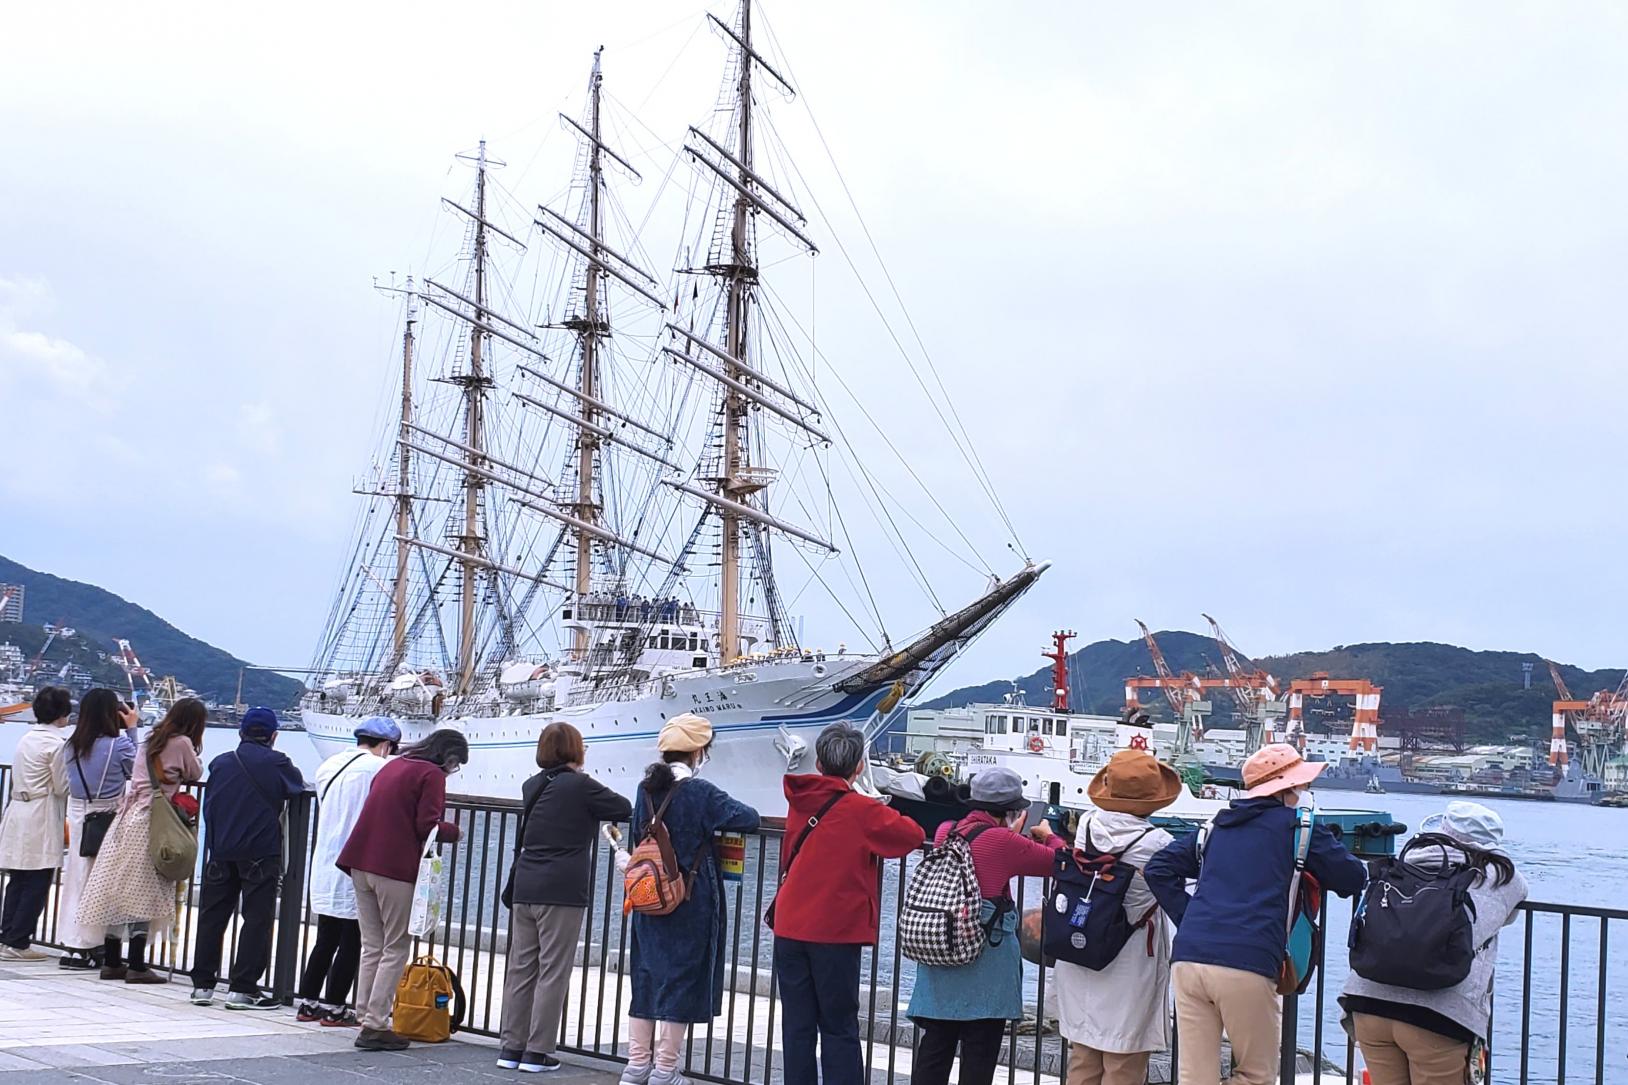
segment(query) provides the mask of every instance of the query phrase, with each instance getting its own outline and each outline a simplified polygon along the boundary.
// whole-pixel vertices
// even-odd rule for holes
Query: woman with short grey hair
[[[880,859],[904,856],[920,846],[925,836],[921,826],[879,802],[852,791],[852,782],[863,771],[868,744],[863,733],[848,722],[837,722],[823,729],[815,744],[818,774],[788,774],[783,784],[788,803],[787,834],[782,847],[782,882],[766,920],[775,934],[774,961],[782,1008],[783,1068],[784,1085],[814,1085],[821,1077],[816,1068],[816,1042],[825,1085],[850,1085],[864,1081],[858,1026],[861,947],[875,944],[878,932]]]

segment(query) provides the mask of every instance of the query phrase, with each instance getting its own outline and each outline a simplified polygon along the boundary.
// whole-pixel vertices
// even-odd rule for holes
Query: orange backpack
[[[674,795],[683,781],[676,781],[652,815],[643,837],[631,853],[624,875],[624,914],[632,912],[649,915],[668,915],[689,899],[697,867],[708,842],[705,838],[687,873],[678,863],[663,817]]]

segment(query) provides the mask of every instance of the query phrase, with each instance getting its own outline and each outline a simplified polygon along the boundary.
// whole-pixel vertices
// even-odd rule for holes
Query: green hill
[[[59,621],[75,629],[89,654],[89,661],[74,655],[99,680],[121,689],[125,684],[123,672],[114,665],[95,660],[95,652],[115,653],[114,639],[127,639],[154,678],[172,674],[207,698],[228,704],[235,698],[241,670],[244,702],[280,708],[292,707],[303,689],[299,681],[271,672],[242,669],[249,665],[221,649],[183,633],[148,610],[101,588],[36,571],[0,556],[0,583],[17,583],[26,587],[24,625],[0,624],[0,639],[10,639],[32,657],[44,635],[38,623]],[[58,666],[67,661],[76,649],[53,646],[45,660]]]
[[[1502,742],[1514,734],[1539,739],[1548,736],[1554,688],[1542,657],[1535,654],[1503,651],[1476,651],[1437,642],[1359,644],[1258,659],[1258,663],[1281,681],[1323,671],[1335,677],[1366,678],[1383,687],[1381,717],[1402,710],[1414,712],[1450,705],[1464,711],[1468,739]],[[1074,709],[1116,714],[1124,705],[1123,680],[1129,676],[1155,673],[1145,646],[1138,640],[1100,640],[1069,654]],[[931,708],[999,701],[1016,686],[1030,705],[1048,704],[1051,698],[1050,669],[1046,666],[1022,677],[956,689],[922,705]],[[1220,664],[1220,655],[1212,638],[1180,630],[1157,632],[1156,637],[1173,670],[1205,674],[1211,661]],[[1585,698],[1598,689],[1615,689],[1622,678],[1622,670],[1591,671],[1563,664],[1559,669],[1574,695]],[[1231,718],[1230,704],[1224,697],[1213,698],[1218,725]],[[1522,689],[1522,663],[1534,664],[1531,689]],[[1339,718],[1349,719],[1350,707],[1342,707]]]

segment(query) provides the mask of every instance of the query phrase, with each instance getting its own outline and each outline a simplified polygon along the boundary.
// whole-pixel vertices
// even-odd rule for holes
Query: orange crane
[[[1196,683],[1198,679],[1187,671],[1178,675],[1173,672],[1148,626],[1139,619],[1135,619],[1147,647],[1155,669],[1156,677],[1137,676],[1126,681],[1126,707],[1136,707],[1139,703],[1134,690],[1141,688],[1156,688],[1162,691],[1178,722],[1183,718],[1190,703],[1198,699]]]
[[[1568,724],[1577,732],[1586,772],[1601,775],[1605,764],[1623,745],[1628,714],[1628,673],[1615,691],[1599,690],[1586,701],[1573,696],[1554,662],[1545,660],[1559,696],[1552,704],[1552,726],[1549,762],[1558,776],[1563,774],[1570,761],[1567,733]]]
[[[1234,681],[1229,687],[1246,723],[1246,731],[1257,732],[1259,737],[1252,736],[1251,746],[1273,742],[1272,725],[1264,706],[1278,697],[1277,679],[1262,668],[1243,657],[1228,638],[1216,619],[1204,612],[1203,616],[1211,628],[1213,636],[1220,650],[1227,676]],[[1252,754],[1253,748],[1246,751]]]
[[[1326,672],[1316,672],[1308,677],[1291,680],[1289,688],[1287,740],[1298,746],[1304,747],[1304,728],[1303,709],[1305,699],[1341,695],[1354,696],[1356,704],[1349,749],[1373,753],[1377,751],[1378,739],[1379,709],[1382,688],[1365,679],[1331,679]]]

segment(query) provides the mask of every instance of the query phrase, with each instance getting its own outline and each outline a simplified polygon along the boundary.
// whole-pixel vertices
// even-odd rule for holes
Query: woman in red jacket
[[[410,1044],[391,1029],[389,1019],[395,991],[410,954],[409,921],[420,856],[432,834],[441,842],[457,842],[461,833],[456,825],[444,821],[447,776],[456,773],[468,759],[467,739],[455,730],[438,730],[378,770],[355,825],[335,864],[350,876],[356,892],[361,944],[357,992],[357,1014],[362,1027],[354,1046],[364,1050],[401,1050]]]
[[[846,722],[826,727],[816,741],[817,775],[787,775],[783,784],[789,807],[781,863],[784,878],[773,903],[774,959],[781,1002],[785,1085],[814,1085],[821,1077],[816,1071],[816,1037],[825,1085],[856,1085],[863,1080],[857,1016],[862,946],[875,944],[878,935],[880,859],[902,857],[921,845],[925,833],[917,823],[875,800],[851,792],[851,784],[863,768],[867,744],[862,733]]]

